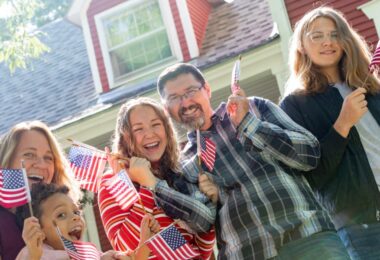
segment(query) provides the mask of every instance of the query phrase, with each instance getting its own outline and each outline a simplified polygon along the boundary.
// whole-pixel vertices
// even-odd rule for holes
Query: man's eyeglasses
[[[322,43],[328,40],[329,40],[332,42],[338,42],[339,38],[338,32],[334,31],[329,33],[317,32],[310,32],[305,35],[314,43]]]
[[[203,87],[203,84],[202,86],[189,88],[183,95],[171,95],[165,99],[166,103],[170,105],[174,105],[178,104],[184,99],[191,98],[195,96]]]

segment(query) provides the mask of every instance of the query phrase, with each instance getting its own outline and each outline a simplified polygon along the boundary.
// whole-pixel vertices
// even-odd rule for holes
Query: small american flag
[[[234,93],[239,90],[240,90],[239,79],[240,81],[240,72],[241,72],[240,68],[240,64],[241,56],[239,56],[239,58],[235,63],[232,71],[231,82],[231,92]]]
[[[64,245],[65,250],[71,259],[76,260],[99,260],[101,256],[101,252],[98,251],[95,245],[89,242],[75,241],[71,241],[60,235],[60,237]]]
[[[156,256],[157,258],[165,260],[169,260],[176,259],[181,260],[188,259],[192,259],[200,255],[194,251],[174,225],[171,225],[154,236],[145,243],[152,251]]]
[[[210,171],[212,171],[214,166],[215,161],[216,147],[215,143],[210,139],[202,136],[200,136],[201,150],[201,156],[202,160]]]
[[[370,72],[372,72],[376,70],[380,70],[380,41],[379,41],[376,48],[370,64],[369,66],[370,70]]]
[[[28,196],[28,192],[24,178],[22,169],[0,169],[0,205],[6,208],[10,208],[20,206],[29,202]]]
[[[70,165],[74,173],[75,177],[78,181],[82,189],[88,190],[96,193],[98,189],[98,182],[100,177],[104,170],[106,162],[106,157],[105,153],[96,150],[96,148],[90,149],[84,147],[76,146],[72,146],[69,153],[69,157]]]
[[[138,192],[137,191],[128,175],[125,170],[121,170],[115,177],[109,180],[109,185],[106,186],[106,189],[110,191],[111,196],[115,198],[116,202],[118,203],[122,210],[124,210],[128,208],[136,202],[139,198]]]

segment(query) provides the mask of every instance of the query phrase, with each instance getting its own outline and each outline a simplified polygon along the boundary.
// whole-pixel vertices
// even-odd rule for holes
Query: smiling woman
[[[48,127],[40,121],[32,121],[28,122],[23,122],[16,125],[11,129],[1,138],[0,149],[0,168],[12,168],[14,169],[21,168],[21,161],[24,161],[29,183],[30,184],[37,182],[54,183],[61,185],[65,185],[69,187],[74,198],[78,198],[80,194],[74,179],[69,177],[69,167],[56,139]],[[6,209],[0,207],[0,256],[2,260],[12,259],[13,260],[24,245],[22,237],[22,223],[17,219],[16,208]],[[30,235],[27,231],[28,227],[24,226],[24,238]]]
[[[289,54],[291,76],[287,84],[287,90],[290,94],[282,100],[281,107],[294,121],[314,134],[320,140],[322,153],[318,167],[305,175],[320,201],[329,212],[341,238],[352,259],[380,259],[380,135],[380,79],[377,73],[372,74],[368,72],[371,56],[367,44],[338,10],[327,7],[320,7],[309,12],[296,24]]]
[[[127,157],[131,158],[126,166],[128,174],[136,186],[141,199],[135,202],[120,204],[110,192],[108,187],[111,179],[121,170],[119,163],[114,157],[110,156],[109,161],[113,171],[105,174],[101,179],[99,195],[99,206],[103,223],[108,237],[113,247],[117,250],[125,251],[133,250],[138,247],[140,238],[137,234],[141,233],[140,224],[143,220],[144,211],[151,213],[163,229],[171,225],[175,225],[194,251],[200,254],[199,259],[208,259],[212,252],[215,234],[211,228],[215,215],[214,205],[207,206],[191,195],[188,188],[180,185],[182,176],[178,171],[178,150],[174,132],[172,126],[161,105],[150,98],[139,98],[130,100],[121,107],[118,115],[114,137],[114,143],[113,152],[122,157]],[[161,259],[161,257],[152,252],[144,245],[145,255],[151,259]],[[184,205],[185,210],[178,212],[179,204]],[[175,223],[173,219],[181,219],[183,224]],[[192,230],[185,228],[189,225],[196,227]]]

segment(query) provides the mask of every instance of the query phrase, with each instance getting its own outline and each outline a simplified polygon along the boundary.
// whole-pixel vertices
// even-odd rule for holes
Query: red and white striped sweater
[[[122,210],[114,198],[110,194],[106,187],[109,179],[113,177],[113,173],[108,173],[103,176],[100,183],[99,193],[98,195],[99,207],[104,228],[109,239],[114,249],[120,251],[127,251],[134,250],[138,246],[140,238],[140,228],[142,219],[144,215],[144,208],[147,213],[152,214],[159,223],[161,230],[173,223],[173,219],[167,216],[164,211],[156,206],[153,196],[151,191],[142,187],[140,188],[139,192],[142,204],[138,201],[129,208]],[[215,233],[213,228],[209,233],[195,234],[190,233],[176,224],[177,228],[192,247],[196,251],[200,253],[201,259],[208,259],[211,255],[213,250],[213,246],[215,242]],[[156,256],[151,254],[148,259],[158,259]]]

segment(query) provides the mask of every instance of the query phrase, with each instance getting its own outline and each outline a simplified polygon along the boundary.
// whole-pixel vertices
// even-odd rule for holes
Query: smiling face
[[[158,162],[164,154],[167,144],[167,137],[165,129],[162,121],[153,108],[149,106],[145,105],[139,105],[133,109],[130,114],[130,118],[129,118],[134,145],[135,153],[140,155],[144,157],[151,162]]]
[[[41,213],[40,222],[42,230],[45,234],[46,238],[45,243],[51,246],[57,250],[63,250],[64,248],[56,230],[55,223],[59,229],[62,235],[67,239],[73,241],[80,240],[83,234],[85,226],[84,220],[78,207],[68,195],[61,193],[56,193],[51,196],[42,202],[40,206],[42,214]]]
[[[42,181],[46,183],[50,183],[53,178],[55,170],[53,153],[47,139],[41,132],[34,130],[30,130],[22,133],[21,137],[18,144],[11,161],[12,161],[10,167],[14,169],[18,169],[22,167],[21,163],[22,159],[24,162],[26,171],[28,176],[29,183],[30,187],[32,183]]]
[[[326,76],[336,75],[339,70],[338,66],[343,54],[343,49],[339,41],[339,35],[337,35],[337,29],[335,23],[330,19],[324,17],[320,17],[315,20],[311,25],[309,30],[303,38],[303,50],[308,56],[315,65],[319,67]]]
[[[176,121],[181,124],[189,130],[197,129],[200,125],[200,130],[207,130],[211,125],[211,118],[213,111],[210,103],[211,93],[210,87],[207,83],[202,87],[201,83],[190,73],[180,75],[174,79],[167,81],[164,88],[165,98],[166,100],[178,96],[182,96],[179,103],[171,104],[166,102],[165,106],[171,117]],[[200,89],[191,97],[184,97],[183,95],[193,89]]]

